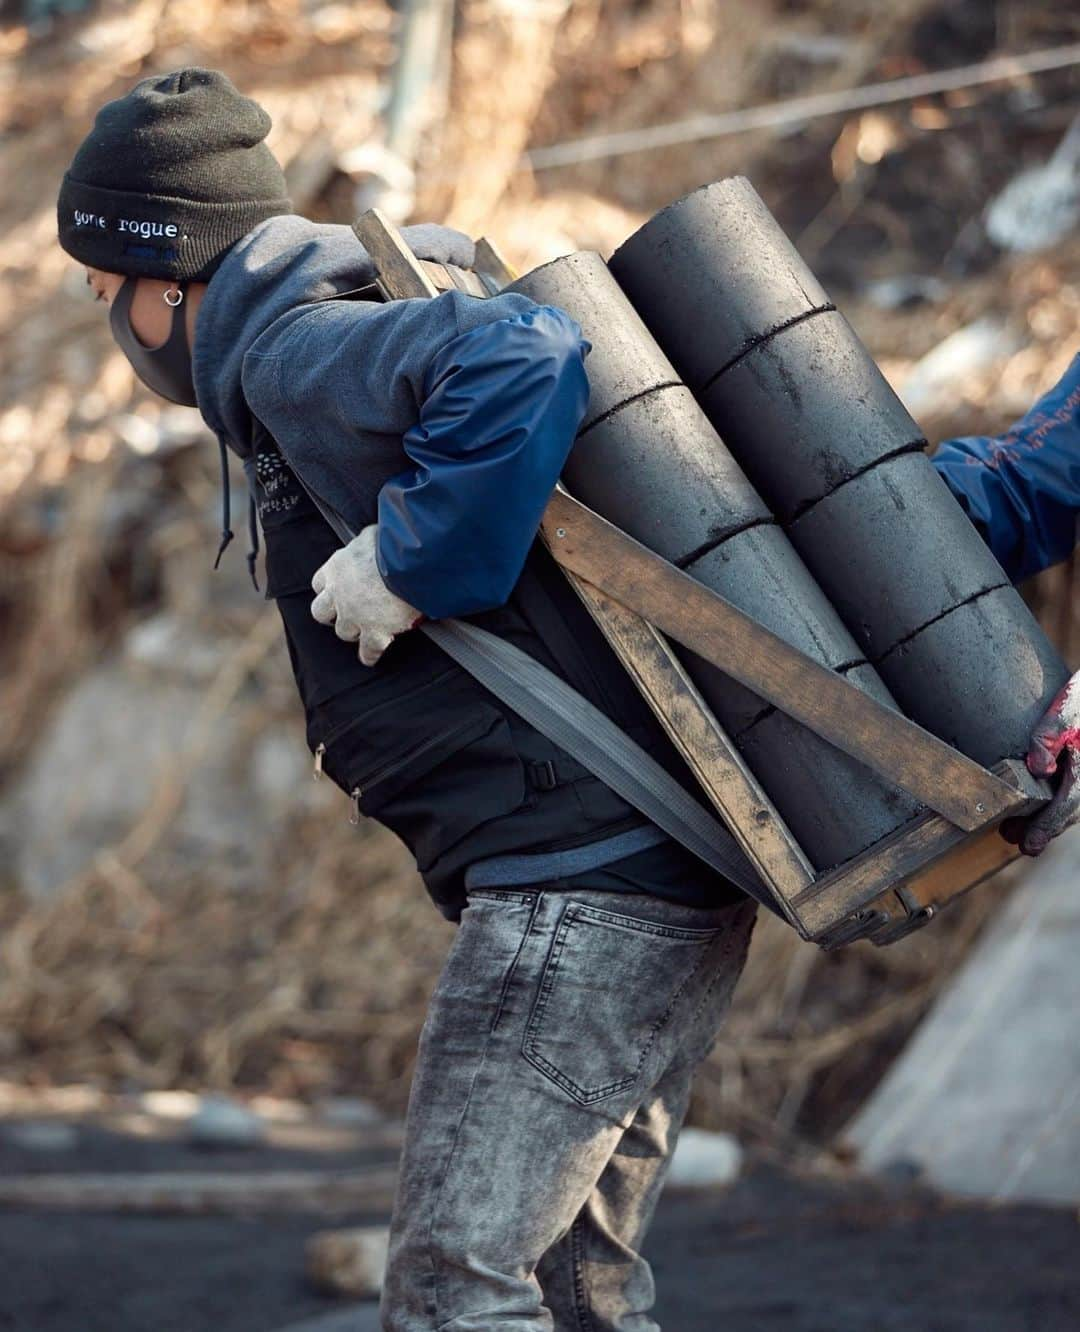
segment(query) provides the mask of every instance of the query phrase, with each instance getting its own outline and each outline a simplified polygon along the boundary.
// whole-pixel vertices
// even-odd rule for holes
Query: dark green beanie
[[[129,93],[104,105],[64,176],[58,199],[58,229],[61,246],[82,263],[106,271],[167,279],[208,281],[230,247],[264,218],[293,211],[281,168],[264,142],[272,121],[256,102],[242,95],[221,72],[195,67],[143,79]]]

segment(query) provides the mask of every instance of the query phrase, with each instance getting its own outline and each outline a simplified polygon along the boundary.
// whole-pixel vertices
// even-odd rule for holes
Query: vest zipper
[[[325,741],[320,741],[317,746],[314,755],[313,780],[319,780],[323,774],[323,759],[326,749],[326,745]]]

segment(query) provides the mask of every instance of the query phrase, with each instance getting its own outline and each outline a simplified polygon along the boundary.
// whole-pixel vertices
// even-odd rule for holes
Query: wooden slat
[[[798,922],[788,906],[789,901],[814,882],[814,871],[783,819],[749,769],[661,634],[652,625],[575,575],[567,575],[618,656],[751,862],[774,889],[791,925]]]
[[[905,886],[914,899],[924,906],[940,906],[965,893],[1019,857],[1020,852],[1018,847],[1005,841],[996,826],[968,839],[965,843],[908,878]]]
[[[1019,850],[1001,837],[996,826],[966,835],[962,841],[881,896],[873,899],[861,910],[875,913],[879,921],[870,932],[861,936],[882,947],[908,936],[912,908],[928,913],[926,918],[962,896],[1018,858]],[[828,948],[834,946],[831,940],[836,937],[835,927],[815,932],[813,938]],[[821,899],[826,908],[837,908],[838,900],[833,893]],[[897,926],[902,932],[893,934]]]
[[[1020,849],[1002,839],[996,825],[967,835],[942,854],[922,863],[905,879],[894,884],[883,895],[864,902],[860,909],[871,910],[888,918],[884,925],[901,925],[909,920],[911,906],[939,909],[956,900],[1017,859]],[[825,883],[825,890],[812,914],[814,919],[813,939],[824,942],[848,916],[843,915],[850,902],[859,898],[848,892],[842,881],[832,884]],[[877,929],[868,936],[875,943],[893,942],[887,937],[881,938]],[[898,890],[902,890],[905,900],[901,900]],[[832,917],[834,925],[825,924]]]
[[[560,490],[550,500],[541,525],[556,561],[654,624],[661,632],[695,652],[893,784],[899,786],[968,832],[1014,809],[1021,801],[1014,789],[913,722],[862,692],[840,675],[817,662]]]
[[[390,299],[401,299],[436,296],[438,290],[393,223],[378,209],[372,208],[353,222],[352,229],[371,257],[378,275],[379,284]]]
[[[878,899],[890,891],[906,886],[923,906],[938,905],[961,893],[1006,864],[1019,853],[997,832],[997,823],[967,834],[940,816],[927,812],[828,874],[821,876],[793,902],[803,927],[812,938],[826,933],[855,911],[869,905],[890,909]],[[1011,813],[1019,816],[1041,805],[1050,793],[1050,786],[1033,778],[1022,764],[1009,760],[995,766],[995,774],[1015,791],[1018,805]]]
[[[803,927],[812,939],[826,933],[856,911],[872,903],[909,875],[969,839],[970,835],[940,816],[927,812],[835,870],[821,877],[793,903]]]
[[[518,275],[508,263],[496,244],[486,236],[478,239],[475,244],[474,265],[476,270],[491,277],[500,288],[513,282]]]
[[[442,264],[434,261],[420,260],[420,264],[429,279],[438,291],[458,290],[480,298],[485,298],[491,293],[478,274],[451,264]]]

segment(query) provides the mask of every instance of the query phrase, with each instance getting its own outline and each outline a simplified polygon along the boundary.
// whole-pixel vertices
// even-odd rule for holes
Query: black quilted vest
[[[310,617],[312,573],[341,545],[264,431],[253,459],[256,498],[266,545],[267,597],[276,600],[283,620],[291,662],[306,713],[308,742],[323,772],[351,796],[358,811],[390,827],[410,849],[432,898],[446,917],[456,920],[465,904],[463,874],[470,863],[496,854],[545,852],[573,848],[643,824],[643,817],[565,752],[508,709],[421,633],[401,634],[374,669],[359,664],[356,647]],[[571,587],[538,541],[506,606],[468,618],[521,647],[597,705],[692,791],[694,780]]]

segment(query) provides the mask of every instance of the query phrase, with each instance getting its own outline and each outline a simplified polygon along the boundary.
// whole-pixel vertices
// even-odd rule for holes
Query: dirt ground
[[[646,1247],[659,1287],[657,1315],[666,1332],[997,1332],[1070,1332],[1080,1325],[1080,1265],[1076,1261],[1078,1218],[1074,1211],[1015,1206],[992,1208],[941,1198],[905,1180],[877,1181],[800,1174],[758,1161],[729,1192],[667,1193]],[[316,1228],[386,1220],[375,1213],[328,1220],[308,1213],[249,1217],[138,1216],[11,1210],[0,1213],[0,1329],[8,1332],[273,1332],[344,1307],[309,1290],[302,1280],[303,1242]],[[85,1131],[77,1153],[48,1158],[0,1145],[0,1175],[41,1171],[222,1170],[357,1167],[359,1154],[272,1150],[207,1154],[181,1144],[137,1143],[125,1135]]]

